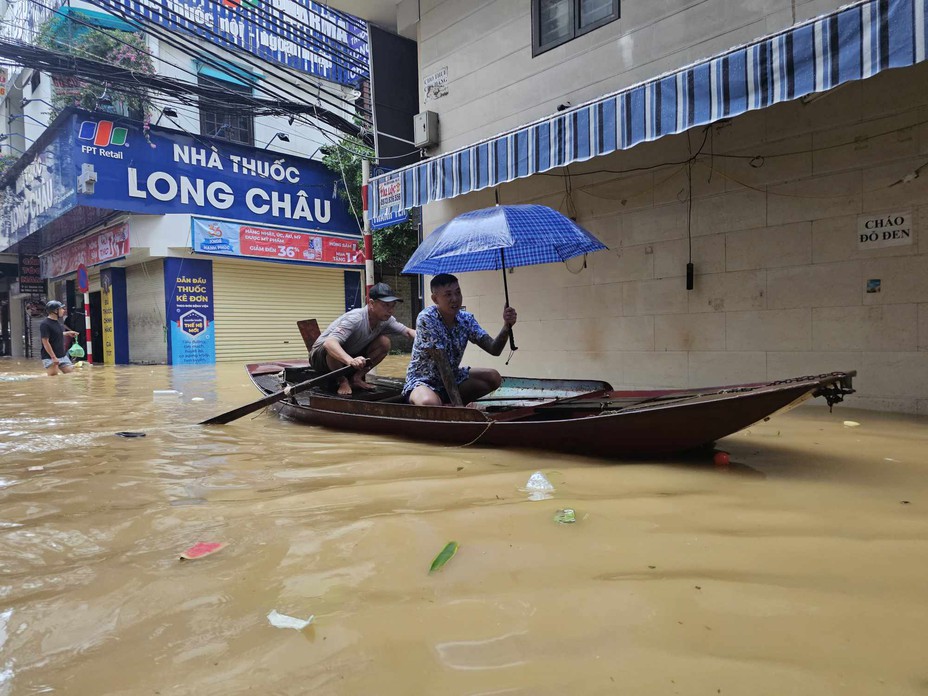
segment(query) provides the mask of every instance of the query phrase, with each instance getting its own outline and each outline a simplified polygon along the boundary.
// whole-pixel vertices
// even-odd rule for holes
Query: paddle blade
[[[270,404],[264,402],[264,398],[259,402],[253,402],[200,422],[199,425],[223,425],[256,411]]]
[[[206,420],[200,422],[199,425],[223,425],[273,404],[286,398],[297,394],[308,389],[317,383],[343,375],[348,375],[356,369],[351,366],[341,368],[294,385],[289,385],[284,389],[266,396],[254,402],[242,406]]]

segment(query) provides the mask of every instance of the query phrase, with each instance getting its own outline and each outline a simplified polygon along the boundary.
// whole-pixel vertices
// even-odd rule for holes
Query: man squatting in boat
[[[347,312],[331,323],[314,342],[310,351],[310,365],[319,374],[325,374],[346,365],[357,368],[350,380],[344,377],[339,378],[337,392],[341,395],[350,395],[354,388],[370,391],[375,388],[364,380],[367,372],[382,361],[390,350],[391,342],[386,334],[399,334],[414,339],[417,334],[393,317],[397,302],[402,302],[386,283],[377,283],[371,288],[367,305]]]
[[[494,369],[461,367],[461,361],[468,342],[472,342],[495,357],[501,354],[509,337],[511,328],[518,321],[515,308],[508,307],[503,310],[504,327],[494,339],[480,326],[473,315],[462,308],[463,298],[457,278],[450,274],[438,274],[430,282],[431,298],[435,304],[425,309],[418,315],[414,342],[403,393],[410,403],[416,405],[439,405],[450,402],[437,366],[426,350],[434,348],[442,350],[447,357],[464,405],[497,389],[501,383],[500,373]]]

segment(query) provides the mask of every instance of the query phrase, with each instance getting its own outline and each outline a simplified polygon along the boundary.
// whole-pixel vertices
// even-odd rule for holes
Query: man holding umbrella
[[[605,245],[569,218],[546,206],[527,204],[523,205],[502,205],[463,213],[438,228],[422,242],[404,267],[403,272],[434,275],[431,285],[432,299],[436,304],[420,313],[417,323],[417,335],[404,389],[411,404],[432,405],[448,401],[438,368],[428,351],[436,348],[445,351],[453,373],[447,376],[460,384],[461,399],[466,403],[495,390],[501,383],[500,375],[494,370],[459,368],[466,342],[473,342],[493,355],[500,355],[508,338],[511,351],[517,350],[511,328],[516,321],[516,313],[509,305],[506,268],[560,262],[585,254],[606,249]],[[504,329],[492,340],[469,313],[461,310],[462,298],[457,279],[450,273],[501,270],[505,298]]]
[[[503,313],[504,327],[494,339],[480,326],[473,315],[462,308],[463,298],[457,278],[449,273],[441,273],[433,278],[430,284],[431,298],[435,304],[422,311],[417,318],[415,339],[403,392],[411,405],[432,406],[448,403],[450,399],[444,387],[439,367],[430,354],[430,349],[440,350],[446,356],[463,403],[467,404],[497,389],[501,382],[501,375],[495,369],[460,367],[461,360],[468,342],[474,343],[490,354],[500,356],[511,333],[511,327],[517,322],[517,314],[514,308],[506,306]]]

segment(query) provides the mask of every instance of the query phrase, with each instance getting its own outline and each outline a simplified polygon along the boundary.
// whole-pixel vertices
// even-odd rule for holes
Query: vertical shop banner
[[[103,363],[109,365],[129,363],[128,327],[127,287],[124,268],[112,267],[100,271],[100,287],[102,349]],[[95,344],[95,359],[98,349]]]
[[[100,274],[103,346],[103,363],[110,365],[115,364],[115,335],[113,294],[111,269],[104,269]]]
[[[378,196],[382,207],[396,206],[400,204],[402,192],[401,177],[397,176],[378,182]],[[377,217],[372,217],[370,221],[371,228],[375,230],[406,222],[409,218],[409,211],[403,208],[395,209]],[[392,168],[382,167],[373,167],[371,171],[371,177],[385,176],[391,172]]]
[[[19,254],[19,287],[22,294],[38,296],[44,296],[46,290],[45,285],[45,281],[42,277],[40,267],[40,259],[37,255],[25,254]]]
[[[168,362],[172,365],[198,365],[215,363],[215,332],[214,327],[212,262],[200,259],[166,258],[164,264],[166,311],[168,325]]]

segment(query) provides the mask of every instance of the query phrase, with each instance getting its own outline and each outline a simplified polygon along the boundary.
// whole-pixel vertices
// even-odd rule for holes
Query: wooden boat
[[[342,398],[329,389],[313,388],[278,402],[271,407],[285,417],[305,423],[333,428],[451,444],[528,448],[614,458],[665,456],[710,445],[716,440],[796,406],[811,397],[824,397],[830,407],[851,392],[855,370],[758,383],[709,388],[618,391],[604,381],[540,379],[505,377],[499,390],[466,407],[422,407],[402,403],[401,379],[367,376],[375,390]],[[252,381],[266,395],[314,377],[306,361],[282,361],[246,365]]]

